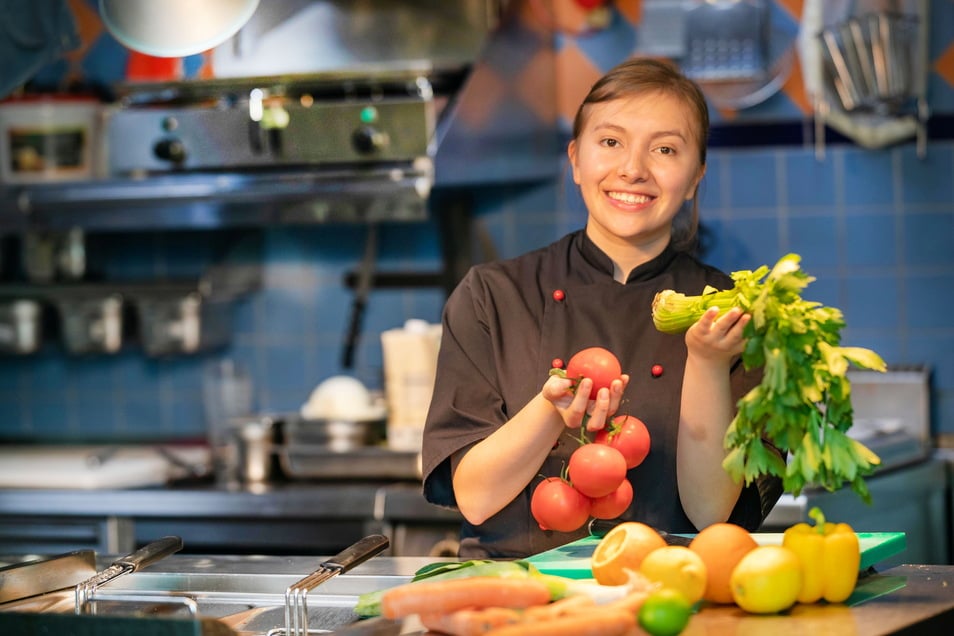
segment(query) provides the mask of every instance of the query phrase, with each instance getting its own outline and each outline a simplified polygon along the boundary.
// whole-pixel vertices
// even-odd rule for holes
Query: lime
[[[640,626],[653,636],[674,636],[680,633],[688,624],[692,611],[692,606],[688,599],[679,591],[671,588],[663,587],[650,593],[639,610],[638,619]]]

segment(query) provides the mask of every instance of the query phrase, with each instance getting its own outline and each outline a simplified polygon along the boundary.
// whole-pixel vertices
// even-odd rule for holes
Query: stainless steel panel
[[[390,99],[383,101],[368,99],[311,104],[291,103],[282,107],[288,118],[287,126],[270,128],[251,119],[247,102],[226,108],[202,107],[125,109],[113,112],[107,123],[110,174],[119,175],[138,171],[151,172],[177,170],[220,170],[232,167],[271,167],[289,165],[364,163],[398,161],[410,162],[419,157],[427,156],[432,139],[434,115],[432,102],[420,99]]]

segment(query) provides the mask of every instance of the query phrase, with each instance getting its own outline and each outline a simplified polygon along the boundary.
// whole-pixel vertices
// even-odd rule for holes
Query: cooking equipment
[[[140,336],[143,348],[149,356],[158,357],[171,355],[190,354],[223,346],[229,341],[231,334],[231,303],[226,299],[208,297],[196,291],[183,294],[154,294],[135,298],[134,303],[138,312]]]
[[[35,352],[40,348],[42,341],[42,322],[43,314],[41,306],[36,301],[28,299],[18,299],[16,300],[0,300],[0,352],[11,354],[27,354]]]
[[[708,0],[694,3],[686,12],[685,29],[686,54],[681,63],[684,72],[697,82],[711,103],[719,108],[736,109],[752,107],[764,101],[779,91],[790,74],[795,62],[794,38],[771,24],[770,3],[763,0]]]
[[[96,572],[95,550],[79,550],[48,558],[33,560],[0,568],[0,604],[13,600],[25,598],[78,584],[87,579]]]
[[[0,183],[13,184],[41,183],[84,180],[101,176],[97,163],[101,113],[101,106],[96,100],[89,98],[43,96],[45,97],[16,99],[0,103]]]
[[[91,611],[90,602],[94,601],[98,588],[111,582],[121,576],[135,572],[181,550],[183,546],[181,538],[176,536],[168,536],[152,542],[133,552],[112,562],[109,567],[77,585],[75,589],[75,610],[77,614],[87,613]]]
[[[64,346],[70,354],[117,353],[122,346],[124,318],[123,314],[124,300],[120,294],[108,294],[97,297],[89,297],[78,292],[74,294],[64,293],[56,300],[60,321]]]
[[[0,612],[29,612],[62,613],[72,611],[78,614],[94,613],[92,603],[99,598],[105,599],[106,595],[97,596],[97,591],[101,586],[111,582],[126,574],[138,571],[182,549],[182,539],[175,536],[169,536],[150,543],[136,551],[114,561],[104,570],[97,572],[95,566],[91,570],[83,569],[79,571],[67,569],[62,578],[58,578],[52,573],[53,578],[42,585],[48,589],[40,595],[35,594],[10,600],[0,606]],[[83,574],[82,578],[77,576]]]
[[[544,573],[579,579],[592,577],[590,564],[593,551],[602,537],[592,535],[559,547],[531,556],[526,559]],[[902,532],[859,532],[858,536],[861,549],[861,557],[860,570],[862,571],[892,556],[902,552],[907,548],[906,535]],[[783,533],[752,533],[753,537],[759,545],[781,545]],[[691,534],[682,535],[691,538]]]
[[[309,629],[307,598],[308,593],[319,585],[365,561],[386,549],[389,545],[389,539],[382,535],[370,535],[360,540],[331,559],[322,562],[314,572],[288,588],[285,594],[285,634],[295,636],[307,636]]]

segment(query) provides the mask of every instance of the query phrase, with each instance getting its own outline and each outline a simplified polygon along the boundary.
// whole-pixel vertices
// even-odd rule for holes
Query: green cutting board
[[[544,573],[577,579],[592,578],[590,561],[593,552],[602,537],[590,536],[535,555],[525,559]],[[860,570],[863,571],[887,558],[903,552],[906,548],[906,535],[902,532],[875,532],[873,533],[857,533],[859,539],[861,552]],[[758,545],[782,545],[782,533],[752,533]],[[694,535],[682,535],[690,538]]]

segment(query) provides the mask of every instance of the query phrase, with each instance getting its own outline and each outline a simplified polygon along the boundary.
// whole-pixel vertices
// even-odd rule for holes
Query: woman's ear
[[[580,184],[578,173],[576,160],[577,154],[577,147],[576,140],[574,139],[569,142],[567,149],[567,152],[574,182],[578,185]]]
[[[701,166],[690,193],[687,195],[686,200],[689,201],[693,199],[697,196],[698,192],[699,185],[701,181],[705,175],[707,166],[703,163]]]

